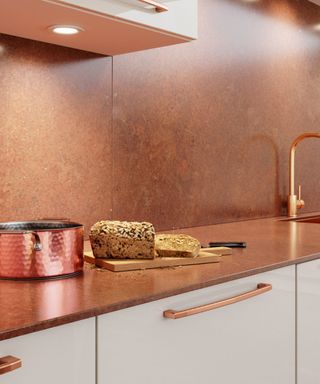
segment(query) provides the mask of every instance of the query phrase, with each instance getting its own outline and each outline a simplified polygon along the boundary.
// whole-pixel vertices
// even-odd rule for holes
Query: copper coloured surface
[[[245,249],[234,249],[232,256],[223,257],[222,262],[212,264],[117,273],[105,270],[94,269],[87,265],[82,276],[56,281],[24,282],[0,281],[0,340],[109,312],[196,289],[202,288],[280,267],[315,259],[320,257],[320,225],[309,223],[298,223],[273,219],[264,219],[186,229],[182,231],[196,237],[202,242],[215,241],[246,241],[249,246]]]

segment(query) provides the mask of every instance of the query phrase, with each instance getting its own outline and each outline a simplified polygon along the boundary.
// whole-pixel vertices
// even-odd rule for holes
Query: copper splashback
[[[44,44],[0,34],[0,86],[1,92],[0,115],[0,161],[2,165],[0,172],[0,221],[31,220],[46,217],[71,217],[76,221],[84,223],[86,228],[103,216],[109,215],[111,208],[111,115],[111,58],[105,57],[48,44]]]
[[[305,130],[318,130],[320,126],[319,85],[320,36],[311,28],[320,18],[320,8],[308,1],[272,0],[249,2],[234,0],[200,0],[199,5],[199,39],[191,43],[110,58],[41,43],[0,35],[0,84],[1,92],[0,115],[0,140],[1,146],[0,193],[1,221],[50,216],[67,216],[84,223],[87,231],[96,220],[103,218],[152,221],[157,230],[278,215],[288,191],[288,152],[292,139]],[[304,185],[304,197],[309,203],[307,211],[320,210],[320,197],[314,192],[320,190],[318,143],[309,143],[300,147],[296,181]]]

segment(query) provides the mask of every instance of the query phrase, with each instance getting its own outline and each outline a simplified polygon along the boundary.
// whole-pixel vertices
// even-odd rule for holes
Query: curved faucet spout
[[[288,216],[293,217],[297,216],[297,209],[304,207],[304,202],[301,198],[301,187],[299,187],[299,195],[298,200],[295,191],[295,154],[297,146],[300,142],[307,138],[320,138],[320,132],[308,132],[299,136],[292,142],[290,150],[289,165],[289,184],[288,207]]]

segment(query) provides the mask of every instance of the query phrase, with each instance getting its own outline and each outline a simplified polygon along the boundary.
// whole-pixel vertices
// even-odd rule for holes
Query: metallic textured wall
[[[305,0],[263,0],[252,2],[236,0],[199,0],[199,40],[188,44],[114,57],[114,120],[115,140],[114,165],[115,169],[113,213],[116,217],[153,220],[159,227],[165,228],[200,225],[256,217],[275,216],[281,213],[281,206],[287,192],[288,156],[290,143],[295,136],[306,130],[320,130],[320,33],[313,30],[314,23],[320,22],[320,8]],[[307,210],[320,210],[320,179],[319,175],[320,157],[320,141],[302,143],[297,154],[297,179],[302,183]]]
[[[0,204],[1,220],[56,216],[68,217],[83,222],[88,227],[98,219],[105,218],[152,221],[158,229],[192,226],[251,218],[279,215],[287,192],[288,154],[290,143],[296,135],[309,130],[320,130],[320,34],[311,27],[320,20],[320,8],[304,0],[264,0],[253,2],[234,0],[199,0],[199,39],[195,42],[110,58],[12,37],[0,35],[0,121],[1,167]],[[318,175],[320,162],[320,141],[312,140],[301,144],[297,154],[297,181],[302,182],[307,211],[320,210],[320,179]]]
[[[0,204],[1,220],[17,220],[48,217],[65,217],[84,222],[87,226],[102,216],[110,214],[111,206],[111,172],[112,154],[110,144],[112,107],[111,92],[111,59],[83,52],[8,36],[0,35],[1,52],[0,57],[0,164]]]

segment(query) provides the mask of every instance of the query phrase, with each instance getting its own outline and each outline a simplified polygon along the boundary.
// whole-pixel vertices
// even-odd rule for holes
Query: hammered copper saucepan
[[[13,278],[18,279],[52,277],[67,275],[78,273],[82,271],[83,265],[83,225],[74,222],[66,221],[56,221],[36,220],[38,221],[14,222],[0,223],[0,278]]]

